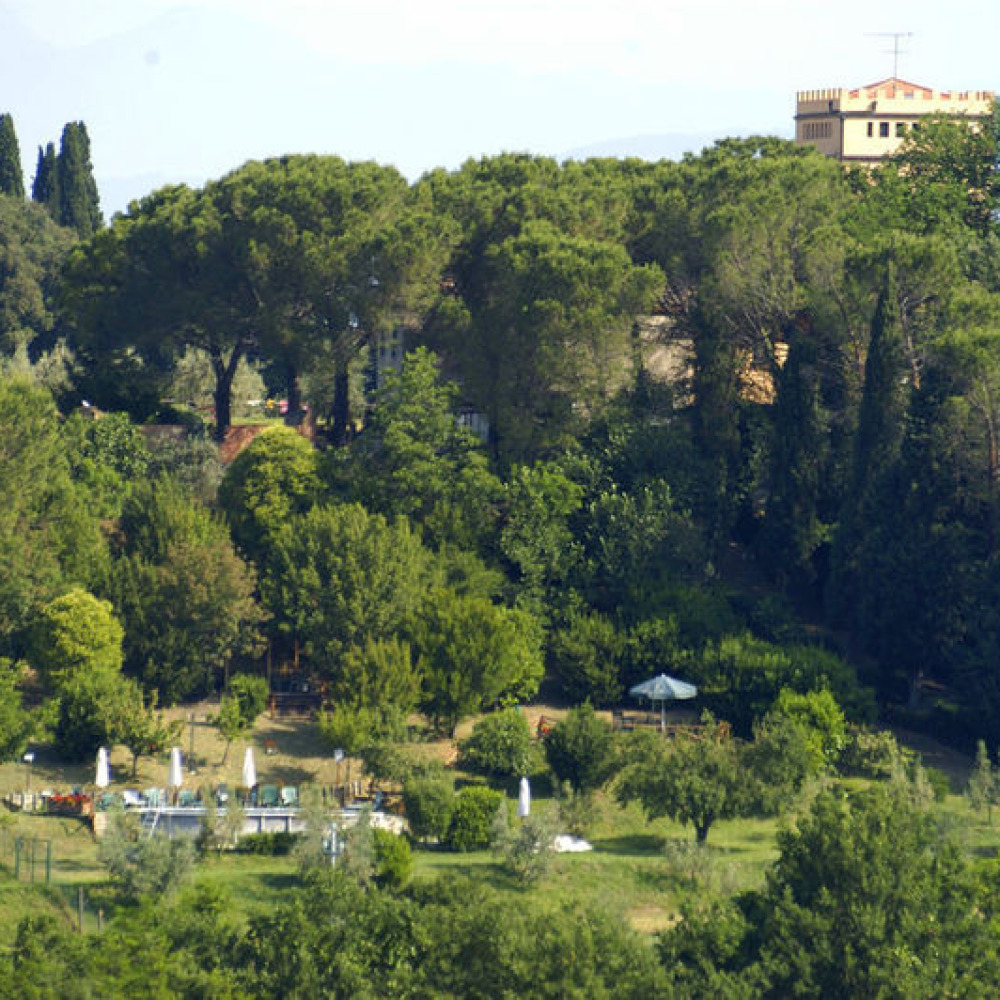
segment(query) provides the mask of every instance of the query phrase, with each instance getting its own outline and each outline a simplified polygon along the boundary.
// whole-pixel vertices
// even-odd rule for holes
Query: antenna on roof
[[[887,53],[891,52],[893,56],[893,78],[898,78],[898,63],[900,54],[906,54],[905,50],[901,50],[900,44],[902,39],[913,38],[913,32],[867,32],[867,36],[890,38],[893,40],[893,48],[884,50]]]

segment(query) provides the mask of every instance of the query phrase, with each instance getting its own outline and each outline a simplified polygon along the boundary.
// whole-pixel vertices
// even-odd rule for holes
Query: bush
[[[450,823],[445,840],[446,846],[452,850],[464,852],[485,848],[490,845],[492,828],[495,817],[505,798],[501,792],[485,787],[466,787],[456,795]]]
[[[518,708],[509,708],[489,714],[476,724],[471,735],[459,744],[459,763],[465,768],[479,773],[501,777],[527,774],[532,763],[533,747],[531,729],[525,716]]]
[[[439,776],[414,776],[406,781],[403,791],[404,810],[410,826],[411,835],[420,840],[431,838],[441,841],[445,839],[450,826],[456,798],[453,779],[443,774]]]
[[[744,634],[724,638],[687,659],[683,666],[686,679],[698,685],[700,700],[716,715],[730,722],[736,735],[746,738],[752,733],[753,724],[762,718],[785,687],[800,694],[830,690],[846,716],[856,723],[868,723],[874,718],[875,708],[872,690],[860,685],[854,667],[835,654],[817,646],[778,646]]]
[[[298,839],[299,834],[281,831],[248,834],[240,837],[236,851],[242,854],[268,856],[286,856],[290,854]]]
[[[878,731],[858,730],[850,735],[841,758],[840,768],[843,773],[872,779],[889,778],[905,756],[892,733],[887,730]]]
[[[374,836],[375,864],[375,882],[382,887],[397,888],[406,884],[412,875],[413,865],[413,857],[409,842],[405,837],[394,834],[386,830],[375,828],[373,832]]]
[[[827,690],[809,692],[801,694],[784,687],[766,716],[767,720],[778,726],[788,723],[800,727],[805,736],[813,758],[813,771],[817,772],[826,766],[836,764],[844,750],[847,742],[847,726],[845,717],[833,695]]]
[[[613,767],[615,750],[614,735],[609,725],[599,718],[588,703],[569,712],[563,721],[551,730],[545,740],[546,758],[559,783],[567,782],[577,791],[587,791],[599,787],[608,778]]]

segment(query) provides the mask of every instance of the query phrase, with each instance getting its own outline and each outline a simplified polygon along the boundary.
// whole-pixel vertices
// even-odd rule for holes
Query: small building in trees
[[[971,125],[977,123],[991,113],[994,96],[993,91],[939,91],[893,77],[854,89],[839,88],[801,91],[797,93],[795,140],[797,145],[812,145],[825,155],[849,163],[875,165],[896,152],[910,130],[919,127],[921,119],[930,116],[948,115],[969,119]]]

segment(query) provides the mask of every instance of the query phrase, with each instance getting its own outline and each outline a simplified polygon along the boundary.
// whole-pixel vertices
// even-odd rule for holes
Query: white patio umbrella
[[[102,746],[98,749],[95,784],[99,788],[107,788],[110,782],[110,778],[108,752],[107,748]]]
[[[247,746],[245,752],[242,771],[242,783],[245,788],[250,789],[257,785],[257,779],[253,749],[252,746]]]
[[[669,700],[678,700],[694,698],[697,694],[697,689],[695,685],[663,674],[657,676],[632,687],[629,692],[633,696],[646,698],[654,702],[660,701],[661,719],[661,731],[665,730],[665,703]]]
[[[525,776],[520,779],[520,782],[517,809],[517,816],[521,818],[530,816],[531,798],[531,793],[529,779]]]
[[[168,779],[168,786],[172,788],[180,788],[183,783],[183,772],[181,750],[177,747],[172,747],[170,755],[170,761]]]

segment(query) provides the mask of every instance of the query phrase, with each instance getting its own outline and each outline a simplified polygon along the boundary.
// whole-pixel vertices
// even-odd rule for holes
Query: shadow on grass
[[[626,856],[647,856],[662,855],[664,844],[664,838],[658,835],[650,834],[632,834],[616,837],[595,839],[591,842],[595,852],[616,854]]]

